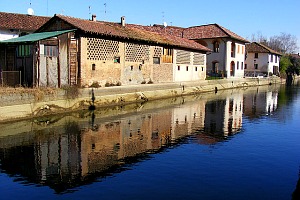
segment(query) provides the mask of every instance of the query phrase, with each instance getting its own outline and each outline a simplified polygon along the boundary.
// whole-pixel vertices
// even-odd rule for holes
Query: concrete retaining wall
[[[159,99],[187,95],[192,95],[205,92],[216,92],[221,90],[245,87],[249,87],[272,84],[280,84],[283,82],[278,78],[267,78],[265,79],[227,79],[207,81],[188,82],[182,83],[156,84],[147,84],[127,86],[120,86],[101,88],[67,89],[58,89],[53,93],[40,96],[34,93],[18,93],[2,94],[0,97],[0,122],[50,115],[78,110],[87,109],[92,105],[92,97],[94,93],[94,105],[98,108],[118,105],[122,105]]]

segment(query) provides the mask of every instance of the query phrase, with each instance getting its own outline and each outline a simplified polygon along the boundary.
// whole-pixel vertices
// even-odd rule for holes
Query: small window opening
[[[131,71],[133,71],[133,66],[131,66]]]
[[[94,71],[96,67],[96,65],[94,64],[92,64],[92,70]]]
[[[153,57],[153,64],[160,64],[160,58],[158,57]]]
[[[180,71],[180,66],[178,66],[178,71]]]
[[[114,57],[114,63],[120,63],[120,57],[116,57],[118,56]]]

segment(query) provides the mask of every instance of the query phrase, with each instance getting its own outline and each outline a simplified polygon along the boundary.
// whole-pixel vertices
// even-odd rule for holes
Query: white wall
[[[255,58],[255,53],[248,53],[247,58],[245,62],[247,65],[247,69],[244,71],[248,72],[247,71],[253,72],[254,71],[265,73],[269,73],[270,72],[274,73],[273,70],[273,66],[275,66],[279,67],[280,57],[277,55],[266,53],[258,53],[258,58]],[[254,65],[255,63],[258,64],[258,68],[259,69],[255,70]],[[273,60],[271,63],[271,56],[273,56]],[[276,61],[275,56],[277,57],[277,62],[274,61]]]
[[[206,54],[203,54],[204,58],[204,65],[194,65],[193,62],[193,52],[190,52],[190,63],[188,64],[177,64],[176,59],[176,55],[177,51],[175,49],[173,57],[174,59],[173,70],[174,78],[174,82],[186,81],[190,81],[205,80],[206,76],[206,65],[205,67],[206,59]]]
[[[235,57],[231,57],[231,47],[232,41],[227,41],[226,45],[227,49],[226,56],[226,65],[227,77],[230,78],[230,68],[232,60],[235,64],[234,75],[234,77],[244,77],[244,72],[245,54],[245,44],[240,42],[235,42]],[[237,69],[237,62],[239,62],[239,69]],[[241,67],[241,65],[243,62],[243,67]],[[238,50],[238,45],[239,47],[239,53]],[[244,49],[243,51],[241,50]]]
[[[19,36],[19,33],[17,32],[4,30],[0,30],[0,41],[11,39],[11,38],[15,38]]]

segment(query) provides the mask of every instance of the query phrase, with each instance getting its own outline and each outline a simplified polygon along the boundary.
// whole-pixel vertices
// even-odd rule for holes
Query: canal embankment
[[[176,97],[190,95],[195,95],[203,93],[218,93],[218,91],[239,88],[253,87],[258,86],[274,84],[281,84],[286,82],[278,77],[271,77],[269,78],[261,78],[225,79],[175,83],[151,84],[147,84],[124,86],[105,87],[95,88],[78,88],[74,87],[57,89],[44,88],[46,89],[22,89],[14,88],[6,89],[2,88],[0,94],[0,122],[4,122],[16,120],[46,116],[87,109],[91,106],[99,108],[114,106],[119,106],[173,97]]]

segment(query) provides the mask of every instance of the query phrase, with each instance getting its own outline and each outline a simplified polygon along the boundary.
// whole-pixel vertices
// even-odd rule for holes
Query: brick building
[[[196,42],[187,39],[160,33],[155,33],[138,28],[126,25],[125,20],[123,16],[120,23],[97,21],[95,16],[90,20],[81,19],[59,15],[55,15],[46,23],[27,39],[21,38],[17,40],[1,41],[5,45],[9,45],[13,48],[19,48],[20,45],[30,45],[28,56],[36,56],[33,66],[26,66],[27,69],[32,69],[30,85],[58,87],[65,85],[78,85],[86,87],[93,85],[127,85],[147,83],[179,82],[186,81],[204,80],[206,76],[206,53],[211,51],[209,49]],[[39,40],[35,40],[37,34],[44,35]],[[53,35],[49,38],[47,35]]]

